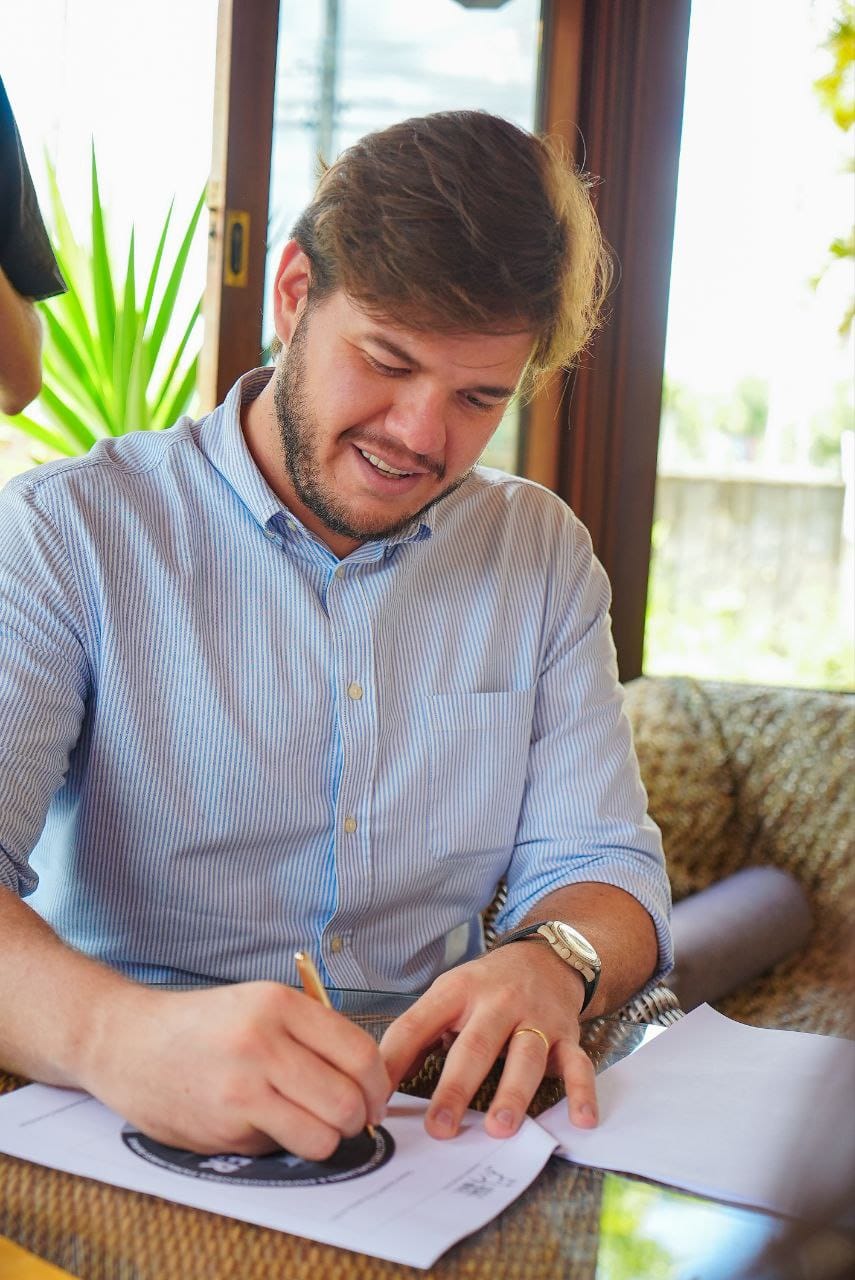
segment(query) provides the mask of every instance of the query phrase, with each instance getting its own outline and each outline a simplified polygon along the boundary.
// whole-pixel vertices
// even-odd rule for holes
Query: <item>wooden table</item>
[[[84,1280],[349,1280],[389,1280],[393,1277],[483,1280],[641,1280],[654,1276],[718,1280],[735,1276],[764,1246],[781,1239],[784,1225],[769,1215],[719,1205],[636,1180],[620,1178],[551,1158],[537,1180],[518,1200],[489,1225],[452,1248],[427,1272],[338,1249],[0,1155],[0,1233]],[[649,1029],[605,1018],[586,1029],[585,1046],[599,1068],[623,1056],[641,1043]],[[375,1006],[350,1015],[379,1035],[390,1018]],[[559,1083],[545,1081],[531,1109],[535,1115],[559,1095]],[[425,1093],[438,1067],[429,1065],[410,1091]],[[474,1103],[484,1109],[496,1080],[486,1082]],[[25,1083],[0,1074],[0,1093]],[[786,1272],[762,1271],[763,1280]]]

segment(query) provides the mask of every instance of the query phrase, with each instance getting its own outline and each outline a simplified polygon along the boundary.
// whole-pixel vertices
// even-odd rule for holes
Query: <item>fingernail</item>
[[[595,1121],[596,1117],[593,1107],[588,1103],[586,1102],[579,1105],[577,1112],[578,1118],[588,1121]]]
[[[454,1125],[454,1118],[452,1112],[447,1109],[441,1109],[431,1114],[431,1119],[434,1127],[451,1131]]]
[[[503,1109],[495,1114],[495,1120],[502,1128],[511,1129],[515,1126],[515,1115],[510,1109]]]
[[[371,1123],[374,1125],[380,1125],[385,1118],[387,1113],[387,1109],[385,1106],[381,1106],[374,1109],[371,1114]]]

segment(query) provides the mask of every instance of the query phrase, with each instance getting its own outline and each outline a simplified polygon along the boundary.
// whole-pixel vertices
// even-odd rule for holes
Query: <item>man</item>
[[[487,114],[460,112],[412,120],[361,140],[327,171],[284,252],[274,282],[274,323],[283,348],[275,368],[247,374],[208,419],[99,444],[84,461],[51,465],[11,483],[0,511],[4,680],[3,816],[0,911],[0,1062],[33,1078],[85,1087],[156,1138],[202,1151],[259,1152],[277,1143],[308,1159],[329,1156],[340,1139],[381,1118],[388,1093],[433,1043],[453,1041],[425,1123],[433,1136],[452,1137],[477,1086],[502,1053],[506,1066],[485,1126],[496,1138],[514,1133],[545,1070],[563,1074],[573,1121],[596,1123],[593,1070],[578,1045],[579,1019],[618,1006],[670,960],[668,887],[621,707],[608,624],[608,587],[584,530],[560,500],[532,483],[474,467],[513,393],[576,355],[590,335],[605,282],[603,248],[584,184],[548,145]],[[387,1032],[380,1053],[366,1034],[292,989],[294,950],[309,949],[331,986],[426,992]],[[503,876],[509,895],[498,925],[510,942],[484,955],[479,918]],[[202,976],[230,984],[178,993],[148,984]],[[573,926],[561,937],[514,933],[542,921]]]
[[[46,298],[65,291],[65,283],[59,271],[44,226],[15,120],[3,83],[0,78],[0,412],[11,415],[19,412],[38,394],[41,384],[41,327],[32,300]]]

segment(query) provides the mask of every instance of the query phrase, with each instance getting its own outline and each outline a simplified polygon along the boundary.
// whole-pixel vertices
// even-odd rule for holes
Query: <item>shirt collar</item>
[[[265,529],[272,517],[283,511],[283,505],[270,488],[254,462],[246,443],[241,426],[241,409],[257,397],[267,384],[273,372],[273,368],[258,368],[244,375],[234,384],[223,402],[208,417],[202,425],[200,436],[200,448],[211,464],[220,474],[261,527]]]
[[[295,535],[317,540],[275,495],[256,466],[245,441],[241,425],[241,410],[258,396],[268,383],[274,372],[272,367],[255,369],[243,375],[233,386],[223,402],[207,418],[202,425],[200,435],[200,448],[209,461],[229,485],[262,529],[267,529],[273,521],[281,531],[292,530]],[[433,507],[389,538],[364,544],[353,553],[354,558],[375,559],[382,555],[386,550],[405,543],[420,541],[431,536],[436,509]]]

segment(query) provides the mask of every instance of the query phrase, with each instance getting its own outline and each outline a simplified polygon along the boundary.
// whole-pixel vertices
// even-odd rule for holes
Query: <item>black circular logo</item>
[[[190,1152],[163,1144],[130,1127],[123,1129],[122,1138],[128,1148],[147,1162],[183,1175],[224,1184],[260,1187],[316,1186],[354,1179],[378,1169],[389,1160],[394,1151],[394,1140],[385,1128],[376,1125],[373,1138],[365,1131],[353,1138],[342,1139],[335,1153],[326,1161],[305,1160],[282,1149],[263,1156],[248,1156],[229,1153],[206,1155]]]

